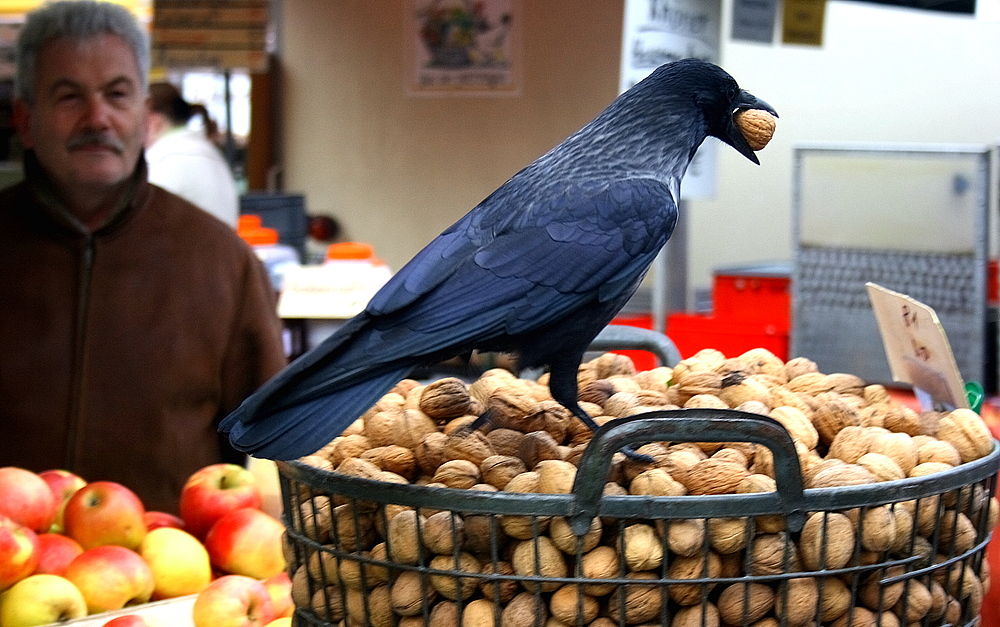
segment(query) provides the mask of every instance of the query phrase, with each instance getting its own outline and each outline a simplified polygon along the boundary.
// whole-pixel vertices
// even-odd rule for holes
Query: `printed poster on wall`
[[[620,76],[620,90],[624,91],[652,72],[655,68],[665,63],[685,58],[696,58],[717,63],[719,58],[721,33],[721,0],[626,0],[623,33],[623,46]],[[681,198],[711,198],[715,193],[716,142],[710,140],[703,143],[687,171],[681,187]]]
[[[521,91],[521,32],[523,19],[519,0],[411,0],[405,5],[408,14],[406,33],[409,52],[407,93],[411,95],[452,96],[518,96]]]

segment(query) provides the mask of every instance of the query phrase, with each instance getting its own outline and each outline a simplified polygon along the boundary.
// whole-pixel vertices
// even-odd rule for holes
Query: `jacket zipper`
[[[65,468],[73,472],[79,472],[77,465],[79,461],[78,447],[79,443],[79,434],[82,428],[84,370],[86,361],[84,353],[94,252],[94,236],[88,233],[85,237],[81,256],[80,289],[77,304],[77,312],[73,351],[73,363],[68,431],[65,464]]]

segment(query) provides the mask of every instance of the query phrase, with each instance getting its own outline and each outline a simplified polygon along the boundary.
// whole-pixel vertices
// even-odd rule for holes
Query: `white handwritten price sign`
[[[912,384],[925,409],[940,406],[948,408],[969,408],[962,379],[945,332],[934,310],[930,307],[906,295],[892,291],[870,282],[866,286],[879,328],[888,360],[894,380]]]

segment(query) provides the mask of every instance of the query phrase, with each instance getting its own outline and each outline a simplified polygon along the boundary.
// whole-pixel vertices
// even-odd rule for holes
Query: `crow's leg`
[[[593,431],[597,430],[599,426],[589,414],[578,403],[578,383],[577,376],[582,356],[582,352],[575,361],[569,360],[551,364],[549,375],[549,387],[553,398],[567,409]],[[653,458],[644,454],[637,453],[631,446],[621,448],[621,452],[634,461],[646,464],[654,462]]]

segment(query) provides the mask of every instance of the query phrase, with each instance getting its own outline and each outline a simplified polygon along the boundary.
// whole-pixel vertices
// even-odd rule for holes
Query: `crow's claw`
[[[655,462],[654,458],[645,454],[639,453],[630,445],[619,450],[630,460],[643,464],[651,464]]]

